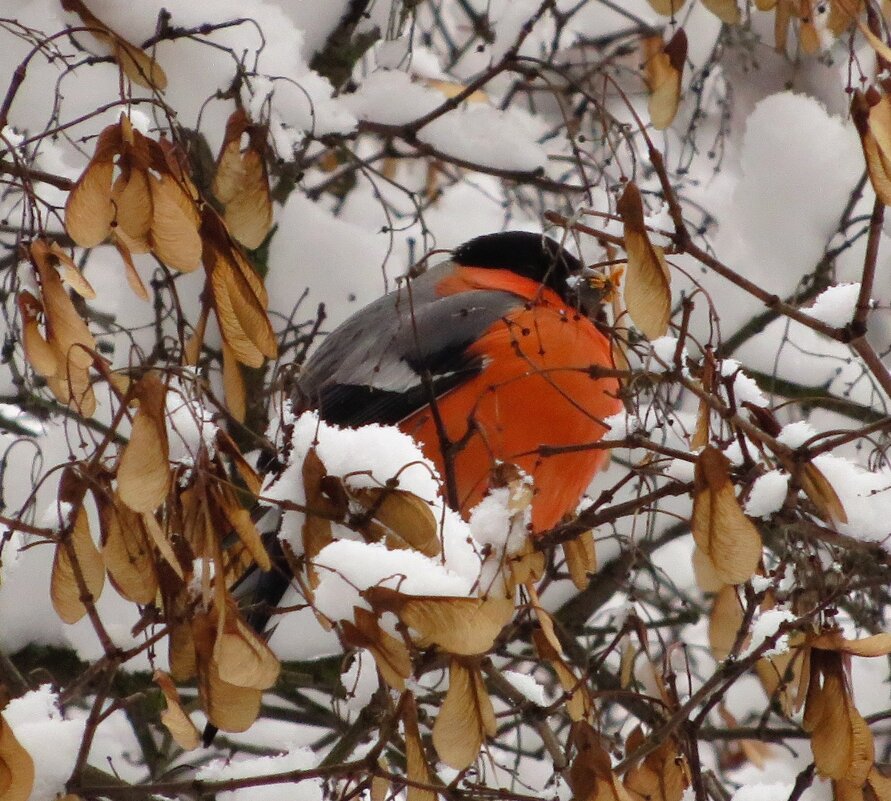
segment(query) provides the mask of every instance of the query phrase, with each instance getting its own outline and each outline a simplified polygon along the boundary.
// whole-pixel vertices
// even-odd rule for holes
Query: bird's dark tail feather
[[[245,620],[255,631],[266,639],[271,635],[274,628],[266,630],[271,616],[271,610],[278,606],[290,583],[291,573],[277,531],[265,533],[263,539],[273,567],[265,573],[255,569],[239,589],[240,598],[248,603],[242,604],[248,608]],[[207,723],[203,733],[202,740],[204,747],[211,746],[219,729],[212,724]]]

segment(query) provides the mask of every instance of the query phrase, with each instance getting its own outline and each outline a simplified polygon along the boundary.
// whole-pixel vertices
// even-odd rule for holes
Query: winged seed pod
[[[239,362],[250,367],[260,367],[265,358],[275,358],[278,352],[276,338],[267,314],[268,296],[261,280],[233,240],[221,218],[211,208],[206,207],[202,216],[201,235],[203,242],[203,261],[209,276],[213,305],[224,341]]]
[[[730,25],[736,25],[740,23],[741,19],[741,12],[736,0],[700,0],[703,6],[713,14],[719,18],[723,23]]]
[[[487,653],[493,646],[496,638],[514,615],[514,603],[512,598],[487,598],[407,595],[386,587],[375,586],[361,592],[377,613],[393,612],[403,624],[417,632],[417,644],[421,647],[435,645],[445,652],[455,655],[474,655]]]
[[[686,0],[648,0],[649,5],[659,14],[665,16],[673,16],[683,8]]]
[[[593,530],[588,530],[574,538],[563,543],[563,550],[568,572],[573,583],[578,590],[585,590],[589,584],[590,578],[597,570],[597,562]]]
[[[551,664],[565,693],[565,701],[567,713],[572,721],[588,721],[592,718],[594,706],[585,681],[578,678],[559,652],[554,647],[549,638],[542,629],[536,629],[533,633],[533,641],[536,652],[540,658]]]
[[[93,599],[98,599],[104,586],[105,568],[102,557],[92,539],[86,510],[81,503],[75,514],[69,532],[63,532],[56,547],[50,582],[50,594],[54,610],[63,622],[73,624],[82,618],[87,613],[82,586]]]
[[[587,721],[575,721],[571,729],[571,737],[576,753],[568,771],[567,780],[575,798],[590,801],[633,801],[632,797],[618,777],[612,770],[612,763],[601,737]]]
[[[476,758],[486,737],[495,737],[497,727],[493,707],[478,665],[465,663],[456,658],[452,658],[449,665],[449,688],[437,715],[432,732],[433,744],[441,760],[456,770],[462,770],[470,766]]]
[[[131,602],[144,605],[155,601],[159,584],[154,549],[141,517],[124,504],[117,493],[113,493],[109,485],[101,491],[94,491],[93,496],[99,511],[102,554],[110,581],[120,595]]]
[[[886,94],[880,94],[875,88],[869,88],[865,93],[858,90],[854,92],[851,105],[851,114],[860,135],[869,178],[877,197],[886,205],[891,205],[891,98]]]
[[[34,784],[35,770],[32,758],[26,749],[19,743],[6,720],[0,715],[0,797],[7,801],[28,801]]]
[[[635,184],[629,181],[617,205],[617,210],[624,223],[624,239],[627,256],[627,270],[624,293],[627,310],[633,322],[649,340],[657,339],[667,332],[671,309],[670,275],[661,248],[652,245],[645,228],[641,195]]]
[[[410,492],[387,487],[368,487],[351,488],[347,481],[343,485],[348,497],[359,505],[379,523],[390,547],[410,547],[429,557],[437,557],[442,550],[439,538],[439,527],[429,503]]]
[[[854,705],[840,653],[813,649],[810,662],[810,678],[805,705],[802,727],[811,735],[811,746],[817,771],[824,776],[862,787],[874,763],[875,755],[873,737],[867,724]]]
[[[405,681],[412,673],[411,659],[405,643],[389,634],[381,628],[377,616],[362,607],[354,607],[353,611],[355,623],[348,620],[341,621],[342,633],[345,643],[353,647],[366,649],[370,652],[383,679],[392,688],[400,691],[405,689]]]
[[[95,247],[111,236],[118,248],[133,253],[152,252],[170,268],[185,272],[195,270],[201,264],[202,244],[198,231],[200,220],[199,195],[179,161],[172,145],[164,140],[152,140],[134,129],[128,118],[123,114],[118,123],[107,127],[100,133],[93,156],[69,195],[65,211],[66,230],[75,242],[82,247]]]
[[[157,669],[152,677],[154,681],[162,691],[166,704],[165,710],[161,712],[160,718],[161,722],[170,733],[177,745],[186,751],[196,749],[200,744],[201,740],[199,731],[183,707],[176,687],[168,674]]]
[[[164,502],[170,489],[171,482],[166,421],[166,388],[156,374],[149,372],[139,381],[134,390],[134,396],[140,403],[133,421],[130,440],[122,452],[117,473],[119,495],[124,504],[134,511],[141,513],[151,513]]]
[[[639,763],[630,768],[624,779],[625,788],[632,794],[632,798],[650,801],[680,801],[690,783],[689,768],[676,740],[669,736],[658,748],[650,753]],[[638,725],[627,738],[624,753],[632,755],[644,744],[645,735]]]
[[[670,126],[676,115],[680,101],[682,77],[687,51],[687,38],[681,27],[666,44],[660,35],[643,38],[645,78],[650,94],[648,104],[651,121],[656,130],[664,130]]]
[[[20,293],[18,301],[23,323],[23,342],[26,356],[33,368],[47,379],[49,387],[60,402],[75,405],[84,416],[91,416],[95,409],[95,397],[90,383],[89,370],[95,356],[96,342],[65,289],[57,267],[61,261],[56,248],[42,240],[36,240],[29,246],[29,253],[40,284],[40,301],[28,292]],[[43,312],[44,333],[39,332],[38,317]]]
[[[437,801],[437,793],[420,785],[430,785],[432,777],[430,768],[426,756],[419,729],[417,707],[413,694],[407,690],[403,695],[401,700],[403,725],[405,742],[406,776],[413,783],[406,788],[406,801]]]
[[[93,36],[109,48],[113,57],[129,80],[143,88],[163,91],[167,85],[167,79],[165,73],[152,57],[140,48],[132,44],[118,34],[90,11],[82,0],[61,0],[62,9],[77,14]]]
[[[798,477],[801,488],[814,505],[822,519],[831,524],[843,524],[849,522],[843,505],[834,488],[817,466],[811,462],[805,465],[801,470]]]
[[[240,423],[244,423],[247,412],[247,390],[244,378],[237,358],[234,352],[227,342],[222,341],[222,358],[223,364],[222,377],[226,407],[234,419]],[[197,362],[197,354],[194,359],[189,359],[188,363],[193,364]]]
[[[198,692],[202,707],[211,723],[222,731],[241,732],[249,728],[259,714],[263,690],[253,687],[239,686],[226,681],[221,677],[219,668],[213,656],[215,637],[218,620],[216,613],[199,611],[191,616],[190,624],[195,653]]]
[[[277,680],[280,672],[280,665],[278,660],[265,642],[241,618],[233,604],[225,616],[222,632],[218,634],[214,645],[213,656],[221,679],[233,685],[264,690],[273,686]]]
[[[224,220],[233,237],[248,249],[256,249],[262,244],[271,229],[273,219],[269,180],[264,156],[268,131],[266,126],[252,123],[243,109],[238,109],[228,118],[225,135],[217,161],[213,187],[213,192],[224,208]],[[248,139],[247,145],[243,150],[241,144],[245,134]]]
[[[729,474],[730,461],[717,449],[710,446],[704,449],[697,460],[694,479],[694,499],[691,524],[694,539],[698,547],[714,566],[716,577],[726,584],[740,584],[751,578],[760,563],[762,547],[760,534],[754,524],[745,516],[737,499]]]

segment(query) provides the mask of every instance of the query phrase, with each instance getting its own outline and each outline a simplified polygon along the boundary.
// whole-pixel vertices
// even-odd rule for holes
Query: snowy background
[[[549,211],[621,238],[615,203],[624,177],[641,187],[654,243],[668,245],[672,224],[635,118],[649,119],[638,44],[642,32],[685,30],[689,43],[680,110],[670,129],[646,131],[662,154],[695,241],[738,275],[834,328],[851,322],[862,281],[873,197],[847,90],[875,77],[875,52],[852,30],[836,40],[826,29],[830,5],[813,9],[819,52],[803,53],[793,24],[783,54],[774,48],[774,14],[743,7],[743,25],[728,27],[700,0],[689,0],[672,20],[645,1],[560,0],[542,14],[539,0],[372,2],[348,33],[368,46],[342,76],[320,57],[353,4],[333,0],[89,1],[89,9],[121,37],[147,47],[168,77],[163,97],[138,87],[122,96],[120,71],[93,37],[55,0],[33,0],[0,6],[0,95],[23,65],[0,141],[0,158],[73,181],[84,171],[99,132],[126,111],[136,127],[152,137],[175,126],[199,133],[213,155],[219,150],[235,96],[255,118],[269,123],[275,228],[260,258],[281,353],[265,382],[275,387],[324,306],[323,334],[383,292],[423,255],[502,228],[566,233],[544,222]],[[773,407],[783,443],[793,450],[872,424],[813,460],[836,491],[848,518],[835,529],[851,542],[891,549],[891,468],[885,455],[887,395],[850,348],[782,315],[765,315],[766,305],[687,254],[669,255],[676,312],[669,335],[650,344],[636,338],[630,364],[650,376],[673,374],[683,297],[695,299],[683,343],[692,365],[717,349],[725,401]],[[307,684],[269,699],[270,709],[247,733],[222,739],[221,749],[181,753],[158,733],[138,730],[127,708],[112,710],[95,730],[88,763],[125,782],[160,781],[187,765],[211,782],[314,767],[370,701],[379,684],[368,651],[347,660],[335,633],[323,629],[311,608],[285,615],[269,645]],[[99,390],[94,426],[66,414],[37,383],[22,354],[14,295],[36,281],[15,248],[41,231],[66,242],[61,212],[68,193],[47,182],[28,184],[33,202],[25,202],[20,179],[6,171],[0,199],[5,336],[0,378],[3,516],[39,528],[58,529],[67,518],[57,499],[60,464],[90,455],[116,412],[112,392]],[[631,620],[677,619],[650,631],[650,658],[636,660],[639,685],[657,693],[652,664],[675,669],[683,702],[716,668],[708,647],[709,609],[693,573],[688,491],[604,526],[595,533],[598,563],[603,570],[644,546],[643,562],[612,575],[616,592],[581,594],[588,618],[572,622],[579,647],[599,650]],[[320,556],[316,608],[334,620],[348,617],[360,591],[404,571],[417,579],[409,594],[469,595],[491,568],[482,556],[487,541],[511,554],[510,523],[496,508],[467,523],[443,510],[446,560],[369,547],[347,532]],[[193,326],[203,285],[202,271],[166,278],[150,255],[134,257],[152,298],[146,303],[130,290],[117,252],[109,245],[74,253],[97,297],[84,304],[101,352],[116,370],[157,358],[158,332],[177,342],[172,297]],[[617,485],[610,503],[621,504],[669,483],[693,481],[690,445],[700,404],[679,382],[662,389],[654,379],[613,422],[612,438],[644,437],[665,450],[647,467],[647,448],[618,448],[590,497]],[[67,626],[54,613],[48,592],[53,551],[38,535],[9,528],[0,562],[0,652],[8,658],[31,646],[52,646],[89,664],[105,653],[88,618]],[[719,735],[722,728],[759,725],[767,697],[751,672],[734,683],[707,722],[699,756],[735,801],[787,799],[800,772],[813,762],[807,734],[770,746],[757,758]],[[2,715],[36,763],[35,801],[60,794],[76,762],[93,696],[69,702],[46,660],[44,672],[24,677],[36,690],[12,700]],[[518,729],[481,757],[478,781],[522,794],[570,796],[535,737],[527,752]],[[381,482],[419,455],[394,432],[374,428],[349,439],[332,431],[323,460],[333,475],[366,470]],[[888,659],[852,657],[850,666],[855,705],[874,725],[877,761],[889,761]],[[188,375],[168,415],[172,461],[187,466],[220,417],[190,395]],[[559,711],[560,688],[515,642],[497,655],[503,677],[534,707]],[[743,483],[745,511],[767,526],[788,500],[789,470],[756,454],[757,470]],[[881,235],[867,339],[881,360],[891,346],[889,241]],[[96,607],[110,636],[121,649],[138,647],[153,630],[131,631],[141,612],[107,585]],[[836,617],[849,637],[887,630],[886,591],[874,587]],[[766,558],[780,607],[794,595],[796,561],[774,541]],[[540,588],[543,608],[568,616],[580,594],[560,570]],[[566,245],[589,263],[610,264],[622,254],[585,233],[570,232]],[[134,674],[168,667],[163,640],[121,666]],[[607,703],[600,724],[607,737],[625,738],[633,727],[627,710]],[[204,372],[220,395],[219,334],[211,320]],[[420,127],[413,124],[477,80],[479,92]],[[796,615],[783,609],[762,619],[750,649]],[[436,504],[437,487],[423,468],[403,486]],[[284,476],[269,497],[300,502],[299,462],[296,478]],[[289,798],[322,798],[322,783],[314,778],[288,788]],[[440,692],[447,681],[442,669],[419,679],[418,694]],[[828,575],[844,570],[829,547],[812,557]],[[221,794],[232,799],[277,798],[274,786]],[[748,466],[743,441],[723,442],[731,463]],[[831,798],[830,782],[817,778],[801,798]],[[601,665],[616,674],[630,636]],[[801,719],[773,715],[770,726],[798,728]],[[491,70],[520,41],[511,69]],[[315,725],[300,723],[302,710],[321,706]],[[364,754],[373,742],[358,742],[352,756]],[[301,527],[286,515],[282,531]],[[327,671],[328,686],[312,686]]]

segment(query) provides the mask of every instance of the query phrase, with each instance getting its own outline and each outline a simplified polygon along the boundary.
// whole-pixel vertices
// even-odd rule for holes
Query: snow
[[[441,483],[434,465],[426,459],[413,439],[396,428],[374,424],[354,429],[342,429],[321,421],[316,413],[308,412],[295,419],[290,437],[290,457],[288,467],[262,492],[268,500],[305,504],[306,498],[302,477],[303,463],[310,450],[314,448],[328,475],[341,477],[353,488],[380,488],[395,479],[399,489],[409,492],[430,503],[434,518],[440,523],[440,540],[442,544],[442,564],[471,581],[478,575],[479,563],[467,526],[456,513],[445,507],[440,491]],[[304,516],[301,512],[289,510],[284,513],[281,536],[292,544],[298,553],[302,552],[302,529]],[[388,562],[384,570],[396,569],[396,563]],[[370,586],[384,577],[385,573],[363,586]],[[426,559],[415,552],[398,552]],[[387,558],[379,555],[374,562]]]
[[[534,677],[528,674],[509,670],[502,671],[502,676],[529,701],[539,706],[547,706],[549,703],[546,696],[544,687],[536,681]]]
[[[408,550],[388,550],[384,544],[359,542],[343,539],[327,545],[313,561],[321,580],[315,592],[315,607],[332,620],[352,619],[353,606],[370,608],[358,593],[374,586],[386,586],[408,595],[449,596],[467,596],[472,594],[473,580],[455,573],[416,551]]]
[[[545,208],[574,218],[581,206],[612,211],[620,175],[638,180],[647,202],[646,224],[670,231],[673,224],[644,158],[631,162],[620,135],[610,165],[595,161],[599,121],[589,108],[570,120],[591,180],[590,195],[555,197],[452,164],[433,168],[399,137],[387,143],[397,158],[379,158],[384,142],[356,130],[361,120],[403,126],[441,106],[449,92],[476,78],[514,44],[540,0],[419,4],[403,22],[390,3],[371,3],[357,30],[379,36],[339,90],[309,66],[348,7],[348,0],[151,0],[138,4],[88,0],[89,8],[134,43],[155,35],[162,7],[175,27],[243,21],[153,48],[171,84],[162,97],[181,126],[198,129],[214,153],[236,100],[224,96],[239,76],[237,102],[270,127],[273,173],[299,153],[296,187],[276,209],[265,278],[276,332],[314,318],[324,302],[323,334],[394,285],[394,280],[433,247],[452,247],[475,235],[505,228],[542,231]],[[674,176],[695,241],[756,285],[782,297],[802,293],[794,305],[830,326],[850,323],[860,286],[867,237],[855,238],[868,218],[873,193],[868,183],[843,232],[836,225],[863,170],[862,148],[847,113],[848,40],[831,44],[822,30],[826,13],[815,16],[824,50],[821,60],[773,54],[773,16],[752,9],[745,36],[761,36],[756,60],[728,58],[710,66],[694,121],[691,80],[714,52],[722,25],[701,3],[686,3],[680,21],[690,38],[684,100],[673,130],[650,134],[672,170],[683,163],[687,174]],[[342,525],[316,560],[318,608],[336,619],[350,618],[366,587],[381,585],[420,595],[476,595],[526,539],[526,513],[512,513],[506,489],[490,493],[466,522],[443,506],[439,476],[409,439],[387,426],[341,431],[308,416],[295,422],[293,449],[284,475],[264,489],[269,498],[303,503],[301,464],[313,442],[328,472],[354,487],[379,486],[392,479],[431,504],[444,554],[435,558],[367,543]],[[35,168],[76,179],[100,129],[126,109],[135,127],[153,136],[168,120],[147,89],[121,87],[118,69],[107,61],[66,70],[64,59],[33,58],[0,140],[6,161],[39,150]],[[784,426],[778,439],[792,449],[861,425],[841,407],[803,409],[768,382],[756,385],[754,371],[831,394],[885,414],[885,402],[846,345],[779,318],[718,363],[735,402],[771,406]],[[530,76],[508,71],[487,84],[483,95],[421,128],[420,145],[490,169],[573,176],[576,154],[569,148],[563,109]],[[3,515],[59,531],[72,511],[57,500],[59,466],[70,457],[88,458],[101,435],[40,408],[24,414],[16,404],[20,377],[7,367],[0,376],[0,424],[27,426],[29,437],[1,434]],[[47,590],[55,547],[33,536],[11,531],[0,555],[0,650],[12,654],[32,641],[70,648],[83,660],[96,660],[104,653],[89,620],[63,626],[52,609]],[[561,28],[548,11],[527,37],[519,54],[537,59],[558,39],[560,69],[545,80],[588,75],[594,51],[622,73],[638,69],[639,55],[620,52],[634,18],[670,32],[670,23],[643,0],[612,4],[560,0]],[[832,526],[845,536],[891,549],[891,467],[883,457],[885,432],[875,432],[875,447],[865,439],[814,460],[843,503],[849,522]],[[115,370],[136,367],[155,350],[157,307],[132,296],[115,252],[105,246],[89,253],[83,272],[98,290],[91,326]],[[3,713],[40,766],[35,801],[61,792],[84,726],[84,709],[58,710],[53,692],[43,688],[13,701]],[[679,254],[671,257],[673,289],[694,301],[683,359],[696,363],[765,307],[724,280]],[[697,399],[659,380],[608,421],[613,441],[634,433],[686,452],[696,421]],[[166,410],[172,462],[191,466],[202,448],[212,453],[219,421],[201,399],[202,381],[218,390],[218,376],[186,372],[171,384]],[[322,758],[300,747],[319,738],[313,728],[265,720],[235,740],[246,747],[288,748],[279,757],[238,756],[200,769],[205,780],[312,767]],[[712,745],[703,744],[702,760],[741,801],[787,799],[797,774],[811,759],[806,746],[793,756],[777,747],[765,768],[725,769]],[[617,487],[612,504],[621,504],[667,481],[692,481],[694,463],[633,450],[619,449],[590,494]],[[689,518],[690,498],[660,500],[657,516],[643,511],[595,533],[600,564]],[[270,640],[283,657],[306,661],[344,654],[336,632],[324,631],[309,608],[283,616]],[[141,781],[139,749],[121,711],[99,726],[90,760],[130,781]],[[492,744],[484,779],[569,797],[569,789],[551,781],[549,761],[515,755]],[[760,459],[746,502],[747,515],[766,520],[782,507],[791,479],[777,464]],[[174,294],[191,323],[204,285],[201,273],[168,279],[150,256],[135,257],[147,286],[154,277],[161,306]],[[690,571],[691,538],[684,534],[652,555],[653,568],[695,604],[703,602]],[[887,710],[887,661],[853,659],[852,679],[863,714]],[[340,679],[348,697],[337,710],[349,718],[365,705],[379,682],[372,656],[359,650]],[[888,235],[880,243],[869,336],[883,357],[890,333]],[[98,600],[99,614],[114,644],[132,648],[139,612],[107,589]],[[14,15],[48,34],[77,21],[54,0],[25,0]],[[634,367],[657,373],[673,370],[677,339],[672,335],[634,346]],[[709,669],[706,619],[679,630],[692,666],[692,687]],[[323,788],[314,781],[219,794],[232,800],[291,797],[319,801]],[[725,700],[742,721],[763,712],[763,695],[752,676],[730,687]],[[522,661],[503,674],[531,702],[545,705],[553,687],[538,683]],[[833,285],[813,300],[805,281],[828,247],[842,248],[831,264]],[[627,587],[642,593],[632,607],[645,619],[662,613],[644,598],[667,587],[639,569]],[[753,577],[753,589],[788,598],[800,585],[789,565],[778,578]],[[7,37],[0,52],[2,74],[9,77],[33,45]],[[784,609],[761,612],[753,625],[752,648],[792,614]],[[546,583],[541,602],[552,610],[577,593],[567,580]],[[631,122],[629,111],[610,91],[596,100],[602,119]],[[0,200],[0,218],[12,228],[27,218],[28,211],[11,192]],[[627,595],[619,592],[598,611],[596,623],[621,624],[615,610],[632,608]],[[590,265],[614,258],[591,236],[572,243]],[[679,651],[651,636],[652,657],[687,673]],[[285,512],[281,535],[300,550],[303,514]],[[464,48],[471,31],[464,5],[482,14],[487,40]],[[63,206],[68,193],[38,182],[34,191],[47,208]],[[108,424],[117,404],[99,384],[98,424]],[[11,267],[8,284],[36,287],[26,264]],[[621,222],[579,215],[578,219],[621,237]],[[618,485],[630,464],[643,468],[645,481]],[[855,39],[854,48],[867,76],[875,57]],[[65,59],[83,59],[65,36],[54,40]],[[802,801],[829,797],[828,783],[815,783]],[[426,694],[442,673],[436,670],[413,687]],[[41,226],[59,233],[60,219],[42,211]],[[160,322],[171,344],[180,336],[169,317]],[[712,432],[726,444],[728,428],[716,417]],[[124,670],[149,668],[146,654],[125,664]],[[645,95],[637,90],[630,103],[645,116]],[[722,154],[720,170],[706,154],[715,142]],[[742,450],[734,440],[726,455],[742,465]],[[211,321],[206,343],[218,348],[220,335]],[[536,747],[535,734],[522,727],[523,747]],[[77,35],[94,53],[104,52],[99,42]],[[60,124],[61,136],[33,138]],[[18,368],[21,345],[8,336]],[[292,589],[282,605],[303,602]],[[152,655],[165,663],[165,642]],[[694,147],[685,129],[697,125]]]
[[[39,436],[46,432],[40,421],[14,404],[0,403],[0,421],[11,424],[21,429],[26,433],[32,436]]]
[[[608,429],[602,439],[606,441],[613,440],[620,440],[626,438],[629,434],[636,433],[640,427],[640,424],[636,417],[632,417],[623,410],[603,420]]]
[[[54,549],[51,545],[34,546],[34,538],[15,533],[3,549],[3,563],[0,569],[0,648],[9,653],[14,653],[32,642],[36,642],[60,646],[65,644],[64,626],[55,613],[45,588],[49,587]],[[23,599],[26,599],[28,614],[22,615]]]
[[[341,674],[341,683],[346,694],[346,705],[349,710],[358,711],[367,706],[379,685],[377,669],[372,655],[367,649],[359,649],[354,655],[346,671]]]
[[[547,162],[547,153],[537,140],[546,132],[540,123],[529,114],[515,109],[505,111],[481,105],[473,105],[439,117],[418,131],[419,140],[454,158],[493,169],[528,172],[544,169]]]
[[[665,475],[670,477],[680,482],[691,482],[694,480],[695,468],[695,463],[690,460],[677,458],[671,460],[665,470]]]
[[[412,41],[410,35],[377,42],[373,49],[374,57],[378,67],[384,69],[409,69],[412,75],[435,80],[448,80],[448,75],[442,68],[439,55],[432,49]]]
[[[509,487],[493,489],[472,511],[469,523],[474,540],[481,545],[488,545],[507,556],[512,556],[520,550],[528,537],[528,527],[531,522],[531,507],[527,503],[521,515],[511,509],[514,494]],[[531,480],[527,477],[526,486],[531,490]],[[520,520],[513,520],[518,516]]]
[[[842,327],[851,322],[855,312],[861,285],[857,283],[845,283],[830,287],[819,294],[812,306],[805,310],[809,315],[822,322],[835,327]]]
[[[199,780],[207,782],[221,782],[311,769],[317,766],[318,757],[308,748],[285,745],[283,753],[272,756],[237,757],[230,760],[216,760],[200,768],[197,774]],[[323,797],[321,783],[318,779],[305,779],[296,782],[259,785],[215,793],[221,801],[275,801],[285,795],[294,801],[321,801]]]
[[[768,518],[780,509],[785,501],[788,491],[789,476],[778,470],[771,470],[757,478],[753,484],[746,504],[745,511],[747,515],[764,519]]]
[[[168,441],[170,461],[189,465],[193,464],[200,451],[205,451],[211,458],[215,452],[215,439],[217,431],[213,413],[203,405],[198,394],[196,375],[191,380],[175,379],[169,384],[165,401],[166,406]]]
[[[365,78],[356,91],[344,99],[344,104],[359,120],[371,120],[375,122],[390,125],[401,125],[412,121],[425,115],[440,106],[446,99],[442,93],[413,82],[407,73],[394,70],[380,70]]]
[[[776,608],[762,611],[755,616],[750,631],[750,639],[749,644],[742,655],[744,657],[761,647],[766,640],[776,634],[782,624],[792,622],[797,619],[797,615],[790,610]],[[772,657],[781,655],[789,651],[789,638],[787,634],[783,634],[777,640],[774,646],[763,653],[764,657]]]
[[[838,530],[855,538],[870,542],[879,542],[887,549],[891,549],[888,521],[891,517],[891,470],[887,467],[874,471],[867,470],[849,459],[831,454],[822,454],[813,460],[814,464],[824,475],[838,495],[849,522],[837,526]]]
[[[771,290],[780,294],[792,289],[791,284],[782,285],[777,279],[794,280],[819,260],[825,241],[832,232],[862,166],[862,155],[856,133],[838,117],[832,117],[816,100],[791,92],[784,92],[764,99],[747,119],[741,158],[742,179],[733,199],[740,231],[744,231],[748,253],[760,266]]]
[[[777,440],[781,443],[792,449],[799,448],[816,436],[817,432],[813,426],[806,421],[797,421],[792,423],[785,425],[777,436]]]
[[[30,755],[34,764],[35,778],[29,801],[49,801],[64,793],[65,785],[74,767],[84,729],[84,721],[65,719],[58,707],[58,696],[49,684],[10,701],[3,711],[3,717],[18,741]]]
[[[678,341],[675,337],[667,335],[654,340],[650,343],[655,361],[651,364],[650,369],[659,372],[673,368]],[[683,365],[686,352],[686,348],[684,354],[682,354],[681,362]]]
[[[268,275],[266,283],[272,313],[290,319],[295,304],[308,283],[313,284],[307,299],[299,310],[298,321],[313,316],[319,303],[324,302],[327,316],[324,330],[330,331],[350,314],[385,292],[384,265],[388,250],[388,238],[380,234],[380,226],[346,222],[333,215],[320,204],[312,202],[300,193],[293,193],[277,215],[279,228],[270,245]],[[334,276],[348,276],[348,280],[332,280]]]
[[[715,184],[709,197],[709,206],[714,201],[719,218],[731,214],[734,224],[720,226],[715,239],[715,249],[730,266],[773,293],[784,297],[792,292],[801,275],[808,273],[819,260],[863,168],[861,147],[855,131],[840,118],[829,114],[818,100],[786,90],[760,100],[746,121],[739,159],[740,178],[728,195]],[[732,293],[740,302],[721,304],[722,328],[726,336],[759,309],[747,297],[720,279],[709,277],[705,284],[720,293]]]
[[[47,507],[40,516],[38,524],[40,528],[47,529],[51,531],[58,532],[70,525],[71,521],[71,514],[73,510],[73,506],[70,502],[57,501]]]
[[[757,384],[752,378],[746,375],[742,366],[737,360],[727,358],[721,361],[720,365],[721,375],[726,378],[732,378],[732,388],[733,396],[738,406],[747,402],[759,406],[769,405],[767,401]]]
[[[286,3],[282,3],[282,9],[293,21],[295,26],[302,31],[304,57],[309,58],[318,51],[322,49],[329,35],[337,26],[347,8],[349,0],[290,0]]]

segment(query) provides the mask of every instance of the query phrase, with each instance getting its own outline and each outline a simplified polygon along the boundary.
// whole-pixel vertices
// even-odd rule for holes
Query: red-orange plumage
[[[620,410],[617,380],[610,378],[591,378],[588,367],[613,365],[609,340],[587,319],[566,305],[556,293],[535,281],[504,270],[459,267],[436,287],[441,296],[481,289],[509,291],[522,299],[516,309],[492,325],[468,350],[484,359],[483,371],[438,399],[436,405],[450,441],[459,442],[465,437],[472,420],[475,430],[453,458],[455,481],[462,511],[467,511],[480,500],[487,487],[492,468],[499,461],[515,463],[534,478],[536,493],[532,503],[532,528],[538,532],[549,529],[574,509],[604,460],[606,451],[577,447],[600,440],[606,430],[601,421]],[[400,428],[415,438],[443,473],[444,466],[436,424],[430,409],[425,407],[402,422]],[[571,446],[575,449],[564,453],[540,455],[540,446]]]

